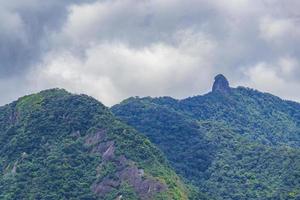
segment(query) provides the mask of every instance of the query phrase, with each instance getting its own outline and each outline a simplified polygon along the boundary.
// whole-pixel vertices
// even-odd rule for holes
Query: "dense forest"
[[[241,200],[245,199],[272,200],[300,200],[300,104],[283,100],[273,95],[242,87],[231,88],[226,78],[222,75],[217,75],[212,91],[207,94],[179,100],[169,97],[150,98],[132,97],[109,109],[93,98],[86,95],[75,95],[61,89],[53,89],[26,96],[0,108],[0,199],[9,200],[55,200],[59,199],[98,200],[203,200],[207,199],[218,200]]]
[[[107,200],[124,199],[171,199],[202,199],[192,186],[185,185],[170,167],[162,153],[144,136],[133,129],[117,120],[107,108],[94,99],[85,95],[74,95],[59,89],[54,89],[23,97],[16,101],[0,108],[0,199],[7,200],[50,200],[67,199],[90,200],[103,199]]]
[[[202,96],[196,96],[181,100],[174,99],[170,97],[153,98],[149,97],[142,98],[136,97],[128,99],[111,108],[115,115],[144,134],[163,151],[177,173],[184,177],[186,181],[195,185],[203,192],[215,199],[233,199],[237,200],[244,199],[300,199],[300,104],[283,100],[273,95],[242,87],[230,88],[228,82],[224,76],[218,75],[215,81],[212,92]]]

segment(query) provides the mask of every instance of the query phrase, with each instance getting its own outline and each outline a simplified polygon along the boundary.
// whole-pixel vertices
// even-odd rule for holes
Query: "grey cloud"
[[[71,0],[61,1],[57,0],[47,1],[38,0],[8,1],[0,0],[0,80],[16,86],[23,83],[23,87],[6,94],[10,98],[29,92],[51,87],[64,87],[69,90],[91,94],[108,105],[115,103],[126,97],[136,95],[170,95],[180,98],[189,95],[199,94],[208,91],[214,74],[223,73],[227,75],[234,85],[242,84],[275,93],[285,98],[300,99],[299,95],[286,92],[291,87],[300,87],[299,71],[300,37],[299,2],[294,0],[281,1],[277,0],[190,0],[186,1],[176,0]],[[270,82],[277,81],[281,83],[277,88],[272,88]],[[282,68],[283,65],[288,66],[289,61],[293,63],[293,67]],[[0,86],[0,91],[6,92],[5,86]],[[266,73],[265,81],[259,74]],[[2,98],[1,102],[7,102]]]
[[[37,63],[42,55],[48,51],[50,45],[48,42],[48,34],[59,29],[64,22],[68,14],[67,9],[70,4],[78,3],[81,1],[69,1],[71,0],[64,1],[54,0],[50,1],[32,0],[24,0],[20,1],[14,0],[9,1],[1,0],[0,3],[0,58],[1,61],[0,66],[0,77],[8,76],[17,73],[22,73],[29,67]]]

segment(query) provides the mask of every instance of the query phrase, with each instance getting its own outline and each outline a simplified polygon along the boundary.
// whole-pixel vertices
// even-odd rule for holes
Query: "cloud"
[[[279,42],[286,39],[291,39],[291,37],[297,40],[298,39],[299,41],[300,33],[300,29],[298,25],[293,21],[293,19],[286,18],[282,19],[276,19],[267,16],[262,19],[260,23],[260,33],[262,38],[268,41],[274,42],[279,41]]]
[[[248,80],[245,80],[244,84],[250,87],[256,88],[262,91],[270,92],[270,93],[281,96],[287,99],[291,99],[299,101],[300,99],[299,95],[294,91],[298,91],[300,88],[300,82],[299,78],[294,75],[299,74],[299,65],[298,61],[294,58],[287,56],[281,58],[275,63],[269,63],[263,62],[259,63],[254,66],[245,68],[244,74]]]
[[[11,1],[0,0],[0,91],[7,96],[0,99],[1,104],[26,93],[52,87],[62,87],[75,92],[88,93],[106,104],[111,105],[129,96],[151,96],[170,95],[180,98],[206,92],[210,89],[214,74],[224,73],[234,86],[242,84],[273,92],[285,98],[300,99],[299,95],[291,93],[300,85],[299,75],[300,33],[299,2],[292,0],[283,1],[277,0],[227,0],[190,0],[186,1],[176,0],[59,0],[45,1],[35,0]]]
[[[11,76],[15,76],[15,73],[22,75],[26,70],[40,61],[40,59],[52,45],[49,41],[48,37],[51,32],[55,32],[60,29],[68,15],[67,10],[69,6],[81,1],[72,1],[68,0],[64,1],[55,0],[51,1],[27,0],[18,1],[14,0],[8,1],[0,0],[0,61],[1,59],[0,68],[0,77]]]
[[[68,51],[58,52],[54,52],[46,57],[43,64],[33,69],[32,73],[29,77],[36,77],[35,84],[56,87],[63,87],[76,92],[83,92],[96,97],[108,105],[111,105],[121,100],[130,96],[141,95],[145,96],[150,95],[154,96],[169,95],[180,97],[184,97],[188,95],[192,92],[197,93],[200,89],[205,90],[204,84],[209,81],[207,74],[212,72],[212,53],[216,47],[213,41],[210,41],[204,34],[198,33],[196,34],[190,31],[181,32],[176,35],[177,44],[173,46],[165,43],[158,43],[144,47],[139,49],[131,47],[122,43],[100,43],[90,46],[85,52],[85,59],[80,59]]]

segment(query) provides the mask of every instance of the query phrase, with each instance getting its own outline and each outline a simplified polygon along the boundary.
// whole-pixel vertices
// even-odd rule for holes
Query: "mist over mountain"
[[[300,104],[295,102],[283,100],[270,94],[243,87],[231,88],[225,76],[217,75],[211,91],[207,94],[179,100],[169,97],[149,98],[132,97],[112,107],[113,113],[125,122],[138,130],[145,135],[162,150],[178,174],[183,176],[211,198],[221,199],[300,199]]]

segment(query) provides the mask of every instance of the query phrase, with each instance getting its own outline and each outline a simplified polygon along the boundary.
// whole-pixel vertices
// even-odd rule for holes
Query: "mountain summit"
[[[224,75],[220,74],[216,76],[215,79],[212,90],[212,92],[217,92],[226,93],[230,92],[229,82],[228,81]]]
[[[144,134],[163,151],[172,166],[178,173],[196,186],[211,199],[220,200],[246,199],[261,200],[300,200],[300,104],[283,100],[273,95],[242,87],[231,88],[226,78],[222,75],[217,75],[215,81],[212,92],[206,94],[179,100],[168,97],[153,98],[149,97],[141,98],[131,98],[111,108],[114,114],[126,123],[134,127],[140,132]]]
[[[45,200],[67,199],[80,200],[114,200],[118,199],[137,200],[149,200],[168,199],[187,200],[190,194],[188,189],[169,166],[163,155],[147,138],[128,126],[117,120],[105,106],[96,100],[85,95],[74,95],[64,90],[52,89],[23,97],[16,101],[0,108],[0,200],[34,199]]]

